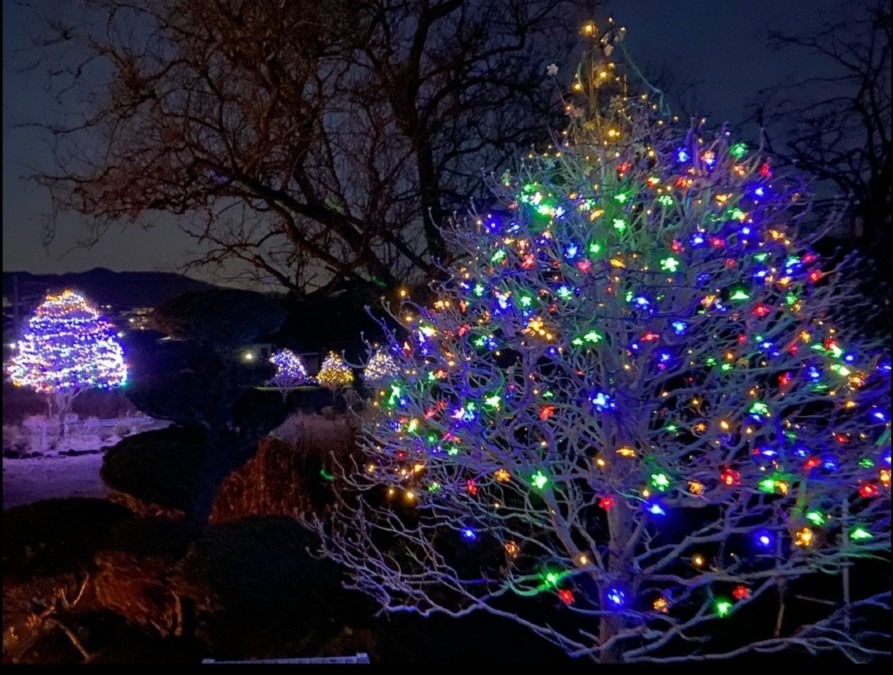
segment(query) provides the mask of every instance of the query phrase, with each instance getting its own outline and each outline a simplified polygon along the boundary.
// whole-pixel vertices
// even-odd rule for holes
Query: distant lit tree
[[[321,365],[317,378],[319,384],[332,390],[337,391],[344,387],[349,386],[353,383],[354,377],[351,368],[346,364],[341,356],[333,352],[329,352]]]
[[[566,103],[571,124],[553,149],[493,182],[503,207],[444,229],[448,244],[463,252],[430,305],[407,302],[389,313],[400,326],[389,342],[399,368],[375,398],[380,412],[364,426],[363,459],[340,472],[339,506],[320,527],[328,554],[352,573],[351,587],[372,595],[386,611],[458,616],[484,610],[516,622],[578,657],[603,663],[725,659],[749,652],[840,651],[855,662],[889,656],[889,574],[852,576],[851,570],[890,565],[890,340],[864,339],[843,311],[864,301],[854,288],[861,268],[853,257],[833,267],[815,253],[797,225],[810,206],[808,186],[793,176],[776,175],[763,151],[735,141],[726,129],[679,128],[652,99],[631,94],[610,55],[613,38],[591,30],[594,42]]]
[[[375,384],[380,383],[396,374],[397,370],[397,364],[395,360],[384,347],[378,347],[363,369],[363,381],[368,384]]]
[[[301,357],[289,349],[285,348],[277,351],[268,359],[277,369],[277,373],[270,379],[270,384],[277,387],[285,400],[289,390],[306,382],[307,378],[307,372]]]
[[[27,327],[16,346],[16,352],[6,368],[13,385],[29,388],[47,396],[49,418],[63,421],[75,397],[84,391],[95,388],[108,389],[126,384],[128,371],[115,326],[101,316],[99,311],[81,295],[70,289],[56,295],[48,294],[28,322]]]

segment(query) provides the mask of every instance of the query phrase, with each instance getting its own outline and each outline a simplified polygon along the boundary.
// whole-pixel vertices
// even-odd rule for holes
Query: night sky
[[[640,68],[668,66],[680,80],[698,80],[697,97],[709,112],[708,126],[728,121],[733,128],[744,120],[746,103],[756,100],[759,89],[797,75],[817,74],[823,65],[798,52],[771,52],[766,46],[767,28],[807,30],[818,21],[820,11],[848,4],[840,0],[615,0],[611,4],[615,21],[627,28],[626,49]],[[14,0],[3,0],[3,270],[41,273],[81,271],[100,266],[115,270],[174,270],[185,260],[190,241],[173,227],[162,227],[145,233],[137,228],[112,230],[91,250],[75,250],[61,256],[82,232],[78,215],[66,217],[67,231],[58,237],[48,257],[40,243],[41,218],[49,209],[49,198],[42,189],[22,178],[33,167],[50,168],[50,157],[36,130],[13,128],[15,123],[40,119],[41,111],[49,106],[40,69],[16,72],[34,61],[34,54],[26,52],[29,13]],[[577,64],[557,64],[568,70]],[[569,21],[568,31],[579,29]]]

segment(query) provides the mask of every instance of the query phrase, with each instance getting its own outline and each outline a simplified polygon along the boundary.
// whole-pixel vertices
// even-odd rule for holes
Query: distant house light
[[[249,351],[245,351],[242,356],[243,360],[251,362],[254,358],[254,356],[253,352]]]

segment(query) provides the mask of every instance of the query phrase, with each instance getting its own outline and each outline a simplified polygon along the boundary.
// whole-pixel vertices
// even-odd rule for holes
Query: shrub
[[[112,527],[133,515],[128,509],[104,500],[77,498],[65,499],[52,499],[8,509],[3,512],[2,556],[4,577],[25,578],[35,575],[47,576],[72,570],[78,562],[87,564]]]
[[[329,421],[322,415],[292,414],[268,436],[260,441],[257,454],[244,465],[228,475],[218,491],[211,517],[212,522],[222,522],[250,515],[283,515],[299,517],[326,509],[332,505],[335,485],[332,481],[336,465],[343,465],[348,462],[355,449],[356,419],[348,414]]]
[[[123,439],[106,453],[100,473],[102,479],[108,487],[146,502],[183,510],[187,509],[198,486],[204,458],[204,434],[200,430],[177,427],[145,432]]]
[[[174,573],[179,582],[193,589],[201,589],[215,610],[200,631],[216,658],[255,658],[287,654],[316,656],[321,644],[338,633],[343,625],[368,615],[369,606],[361,596],[341,589],[342,573],[336,566],[309,554],[315,546],[315,536],[292,519],[273,516],[247,518],[211,527],[203,537],[192,543],[186,556],[176,567]]]

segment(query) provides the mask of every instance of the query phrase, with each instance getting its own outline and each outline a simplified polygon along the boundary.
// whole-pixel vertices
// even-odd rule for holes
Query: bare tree
[[[823,74],[771,87],[760,93],[767,98],[755,111],[756,120],[774,131],[767,137],[768,148],[780,161],[793,164],[819,181],[827,182],[848,204],[848,217],[841,222],[846,226],[845,236],[878,262],[885,263],[890,244],[891,212],[893,205],[893,154],[891,148],[891,15],[889,2],[864,0],[858,3],[841,3],[836,13],[824,16],[820,28],[809,32],[769,31],[769,44],[780,52],[805,51],[824,63]],[[881,268],[889,281],[889,264],[883,264]]]
[[[376,598],[383,611],[462,616],[482,610],[515,622],[578,657],[604,663],[665,663],[787,651],[840,652],[857,662],[889,655],[890,580],[851,572],[890,564],[890,341],[861,339],[840,308],[862,301],[853,284],[854,258],[834,267],[815,254],[799,225],[809,210],[808,185],[773,171],[763,151],[733,140],[725,128],[713,132],[669,123],[653,98],[628,95],[616,64],[598,54],[582,67],[580,94],[566,102],[572,121],[564,142],[493,184],[506,208],[482,213],[443,232],[465,259],[453,265],[433,304],[405,303],[391,314],[402,330],[389,333],[398,371],[376,395],[378,414],[364,426],[361,459],[339,471],[336,509],[316,521],[327,554],[351,570],[352,586]]]
[[[481,191],[480,168],[499,166],[535,141],[548,137],[550,114],[561,115],[543,77],[545,65],[570,50],[565,21],[574,19],[574,3],[563,0],[427,0],[411,3],[394,0],[282,0],[260,3],[241,0],[169,0],[145,4],[114,0],[83,0],[83,10],[55,20],[56,4],[46,6],[48,32],[39,41],[65,116],[42,125],[53,137],[58,168],[38,171],[37,180],[51,190],[56,210],[72,210],[90,218],[84,244],[96,242],[110,226],[155,214],[172,214],[201,247],[192,265],[244,271],[274,280],[293,293],[331,290],[345,280],[388,286],[405,279],[429,278],[449,255],[435,224]],[[54,237],[56,218],[49,219],[47,241]]]

